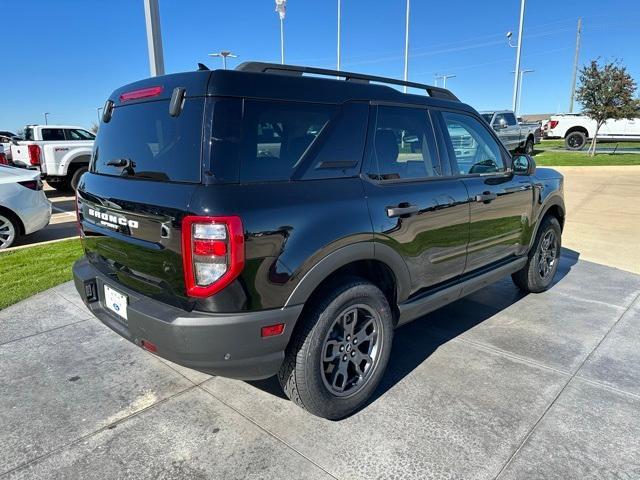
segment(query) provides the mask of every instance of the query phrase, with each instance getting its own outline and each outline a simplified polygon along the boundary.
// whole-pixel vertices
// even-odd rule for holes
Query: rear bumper
[[[267,378],[278,372],[284,358],[284,351],[304,305],[298,305],[281,309],[225,314],[188,312],[152,299],[117,284],[98,271],[83,257],[74,264],[73,271],[75,286],[86,305],[99,320],[120,335],[139,346],[143,339],[152,342],[157,348],[156,354],[178,364],[213,375],[249,380]],[[104,283],[128,296],[127,317],[126,322],[104,306]],[[285,323],[284,332],[278,336],[261,338],[261,328],[278,323]],[[94,284],[97,300],[88,302],[85,291],[85,284]]]

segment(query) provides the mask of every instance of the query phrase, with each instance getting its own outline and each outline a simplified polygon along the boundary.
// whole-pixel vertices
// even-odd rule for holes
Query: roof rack
[[[449,90],[444,88],[390,78],[350,72],[303,66],[287,65],[258,62],[245,62],[236,67],[236,70],[247,72],[266,73],[273,73],[289,75],[301,76],[306,73],[311,74],[343,78],[348,81],[364,83],[377,82],[381,83],[405,86],[425,90],[430,97],[456,101],[460,100]]]

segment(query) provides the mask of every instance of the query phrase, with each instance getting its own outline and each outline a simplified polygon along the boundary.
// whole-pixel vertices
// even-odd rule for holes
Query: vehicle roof
[[[508,113],[514,113],[513,110],[503,109],[505,110],[484,110],[478,112],[481,114],[489,114]]]
[[[170,98],[174,87],[185,87],[187,97],[202,96],[223,96],[326,103],[343,103],[347,101],[376,101],[440,107],[476,112],[473,108],[459,101],[402,92],[387,85],[341,80],[336,78],[234,70],[193,71],[149,78],[123,86],[114,91],[108,99],[121,106],[120,95],[124,93],[153,86],[162,86],[162,93],[154,99]],[[136,99],[125,103],[136,103]]]
[[[79,129],[88,131],[88,129],[84,127],[75,125],[53,124],[30,124],[25,127],[36,128],[54,128],[75,129]]]

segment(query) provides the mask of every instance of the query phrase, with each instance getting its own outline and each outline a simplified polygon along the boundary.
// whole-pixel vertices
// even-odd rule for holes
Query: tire
[[[534,152],[534,143],[533,139],[529,138],[528,138],[525,143],[523,151],[523,153],[527,155],[532,156]]]
[[[301,317],[285,354],[285,359],[277,377],[285,393],[294,403],[316,416],[336,421],[352,414],[365,404],[381,380],[388,362],[392,344],[394,326],[391,311],[385,295],[375,285],[361,278],[350,277],[339,285],[324,291]]]
[[[71,177],[69,184],[70,189],[74,192],[77,190],[77,187],[81,177],[84,173],[88,171],[88,166],[85,165],[80,167],[76,169]]]
[[[13,245],[20,235],[20,228],[18,223],[14,217],[5,212],[0,212],[0,250],[8,248]]]
[[[60,181],[50,182],[48,180],[47,184],[51,187],[57,191],[62,192],[67,192],[71,191],[71,188],[69,183],[65,180],[58,180]]]
[[[543,219],[537,234],[535,242],[528,256],[528,261],[522,269],[512,274],[512,280],[521,290],[531,293],[539,293],[547,290],[550,286],[557,271],[561,250],[561,229],[558,220],[552,216],[546,216]]]
[[[574,131],[570,133],[565,137],[565,145],[566,149],[571,150],[581,150],[586,145],[587,139],[587,135],[580,131]]]

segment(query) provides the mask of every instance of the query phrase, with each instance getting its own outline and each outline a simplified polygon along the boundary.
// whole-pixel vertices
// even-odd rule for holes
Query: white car
[[[0,249],[5,249],[12,245],[19,236],[29,234],[39,230],[47,226],[50,220],[52,207],[43,190],[43,185],[38,172],[31,170],[0,165]]]
[[[564,139],[566,148],[572,150],[581,150],[586,144],[588,139],[592,139],[595,134],[596,122],[584,115],[578,114],[560,114],[551,116],[545,125],[545,129],[544,134],[545,138],[560,138]],[[597,137],[598,141],[614,141],[619,142],[640,140],[640,118],[634,118],[630,119],[621,119],[617,120],[611,119],[607,121],[600,127]]]
[[[5,158],[9,161],[11,160],[11,137],[3,135],[1,134],[4,132],[0,132],[0,147],[1,149],[2,147]]]
[[[13,144],[11,148],[13,165],[40,170],[43,179],[54,188],[62,190],[75,190],[81,176],[87,170],[92,152],[95,135],[82,127],[65,125],[27,125],[24,130],[24,139]]]

